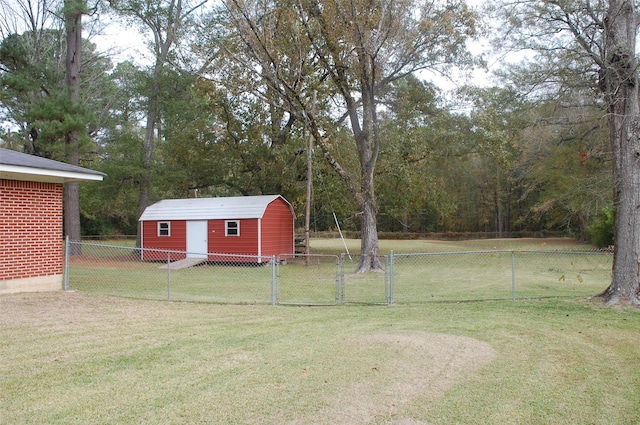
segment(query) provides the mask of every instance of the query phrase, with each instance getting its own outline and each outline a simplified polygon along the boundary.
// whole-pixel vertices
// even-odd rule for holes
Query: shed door
[[[208,246],[207,221],[187,221],[186,232],[186,236],[187,258],[207,258]]]

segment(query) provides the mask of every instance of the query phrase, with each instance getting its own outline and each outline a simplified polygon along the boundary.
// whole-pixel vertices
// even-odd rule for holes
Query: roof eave
[[[53,170],[38,168],[1,164],[0,165],[0,178],[11,180],[19,180],[43,182],[60,183],[87,181],[103,181],[104,174],[98,172],[94,173],[87,173]]]

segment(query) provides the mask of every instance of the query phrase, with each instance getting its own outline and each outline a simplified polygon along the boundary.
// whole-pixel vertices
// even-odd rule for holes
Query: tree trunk
[[[360,166],[361,188],[359,192],[361,220],[361,258],[356,273],[362,273],[370,271],[380,271],[385,270],[379,258],[379,243],[377,231],[377,209],[374,186],[374,176],[379,150],[379,142],[378,125],[376,112],[375,85],[376,78],[372,63],[372,59],[367,51],[358,56],[360,66],[359,73],[361,81],[360,86],[362,109],[361,126],[359,119],[359,114],[354,106],[356,102],[352,99],[347,102],[353,131],[360,158]]]
[[[609,109],[608,121],[613,159],[613,195],[615,210],[615,243],[612,280],[611,285],[601,294],[609,305],[617,303],[628,303],[640,305],[640,119],[639,114],[637,64],[635,56],[637,20],[634,2],[630,0],[610,0],[605,27],[605,38],[607,51],[602,70],[602,85]]]
[[[503,238],[503,219],[502,202],[500,188],[501,185],[500,180],[500,167],[496,167],[496,181],[494,187],[494,201],[495,217],[496,227],[495,229],[497,238]]]
[[[65,20],[67,49],[66,62],[66,83],[69,96],[73,106],[78,106],[80,99],[80,77],[81,61],[82,27],[81,19],[84,8],[82,2],[71,0],[66,0],[64,5],[65,9]],[[65,234],[73,241],[81,240],[79,195],[79,184],[75,183],[66,183],[64,194],[64,222]],[[69,130],[65,137],[67,162],[73,165],[79,165],[79,129]],[[71,254],[78,255],[80,246],[76,244]]]
[[[510,231],[511,203],[511,196],[510,177],[510,173],[506,171],[505,176],[505,197],[506,197],[505,201],[504,224],[504,234],[507,238],[511,237]]]
[[[147,113],[145,137],[143,144],[143,155],[142,162],[144,171],[141,177],[138,199],[138,216],[139,218],[150,203],[150,192],[152,181],[152,176],[153,158],[155,143],[155,128],[157,117],[156,107],[159,89],[155,89],[156,85],[155,83],[149,98],[148,113]],[[138,229],[136,241],[136,246],[141,248],[141,231]]]
[[[361,206],[361,255],[359,264],[356,273],[364,273],[370,271],[382,271],[384,268],[379,257],[379,243],[377,231],[377,227],[376,210],[374,200],[369,196],[364,201]]]

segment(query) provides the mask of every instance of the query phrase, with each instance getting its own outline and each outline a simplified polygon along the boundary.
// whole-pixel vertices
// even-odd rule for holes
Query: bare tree
[[[272,93],[277,93],[286,108],[306,124],[327,161],[345,182],[359,207],[361,238],[361,259],[357,272],[382,269],[378,256],[377,213],[374,179],[380,144],[378,116],[379,99],[392,82],[405,76],[426,69],[442,71],[453,64],[467,64],[471,61],[464,43],[475,33],[475,14],[463,2],[393,1],[334,0],[326,2],[315,0],[271,1],[227,0],[225,4],[237,38],[245,50],[231,56],[246,69],[253,70],[257,78],[269,86]],[[332,134],[346,122],[351,130],[359,161],[359,169],[352,173],[344,167],[332,148]],[[318,93],[319,112],[313,112],[312,93]]]
[[[53,28],[59,27],[62,23],[56,13],[60,8],[61,4],[60,0],[0,0],[0,38],[4,39],[11,34],[21,34],[27,32],[31,33],[36,37],[44,31]]]

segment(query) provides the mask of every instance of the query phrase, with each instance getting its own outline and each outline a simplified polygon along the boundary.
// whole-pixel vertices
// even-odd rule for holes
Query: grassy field
[[[597,299],[577,298],[409,304],[389,306],[357,305],[310,307],[255,305],[226,305],[126,299],[79,292],[0,295],[0,424],[386,424],[407,425],[496,424],[640,424],[640,310],[628,308],[604,308]]]
[[[606,309],[596,302],[584,300],[495,301],[391,306],[346,305],[329,307],[246,306],[142,301],[65,292],[0,296],[0,424],[10,424],[484,424],[637,424],[640,417],[640,311],[627,309]]]
[[[543,250],[592,249],[592,246],[580,243],[570,238],[551,238],[547,239],[525,238],[518,239],[483,239],[456,241],[428,240],[424,239],[408,240],[379,240],[380,253],[384,255],[393,250],[397,253],[477,251],[486,250]],[[352,239],[336,239],[324,238],[311,240],[311,247],[313,252],[318,252],[336,254],[345,251],[345,245],[350,253],[357,253],[360,248],[360,240]]]

